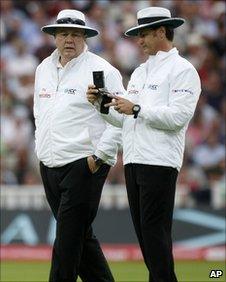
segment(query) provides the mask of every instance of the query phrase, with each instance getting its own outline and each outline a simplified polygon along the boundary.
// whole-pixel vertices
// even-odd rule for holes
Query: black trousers
[[[128,197],[132,219],[144,259],[149,272],[149,282],[176,282],[177,280],[174,270],[174,264],[172,252],[172,243],[171,232],[175,193],[176,181],[178,173],[176,169],[168,167],[137,164],[127,164],[125,167],[125,174]]]
[[[101,166],[97,172],[93,174],[90,172],[86,157],[59,168],[49,168],[40,162],[40,170],[47,199],[57,223],[56,232],[56,237],[54,243],[52,255],[52,261],[49,280],[51,282],[72,282],[76,281],[79,275],[84,282],[113,282],[114,280],[99,243],[93,232],[91,225],[95,217],[97,212],[102,190],[104,183],[110,168],[107,164]]]

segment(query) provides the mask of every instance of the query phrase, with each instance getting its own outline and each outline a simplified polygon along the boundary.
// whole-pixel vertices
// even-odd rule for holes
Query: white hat
[[[141,29],[148,27],[153,28],[153,27],[168,26],[173,28],[177,28],[185,22],[185,20],[181,18],[172,18],[169,10],[165,8],[157,7],[150,7],[139,10],[137,14],[138,26],[131,28],[125,32],[125,35],[130,36],[138,36]]]
[[[56,23],[51,25],[47,25],[41,28],[42,31],[49,34],[54,35],[55,35],[56,29],[57,28],[61,27],[74,28],[84,29],[86,37],[92,37],[98,35],[99,32],[96,30],[87,26],[86,27],[85,15],[81,12],[77,10],[71,9],[66,9],[64,10],[63,10],[58,13]]]

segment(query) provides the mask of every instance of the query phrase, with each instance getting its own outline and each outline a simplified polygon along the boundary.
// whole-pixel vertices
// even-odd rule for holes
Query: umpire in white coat
[[[34,107],[36,148],[36,152],[40,162],[40,169],[46,196],[57,223],[56,232],[56,237],[53,248],[52,261],[49,282],[69,282],[76,281],[79,275],[84,282],[110,282],[114,280],[98,241],[93,233],[91,225],[96,215],[104,182],[111,166],[115,164],[116,160],[118,144],[121,139],[121,130],[107,124],[91,104],[86,100],[86,91],[89,84],[93,83],[92,71],[103,71],[106,87],[112,92],[123,92],[122,78],[119,72],[105,60],[87,50],[86,38],[97,35],[98,31],[85,25],[85,15],[77,10],[63,10],[58,14],[56,23],[42,27],[42,31],[54,36],[57,49],[38,66],[35,79]]]
[[[113,102],[105,106],[111,106],[109,115],[102,115],[107,121],[116,126],[122,127],[123,149],[123,157],[125,168],[125,174],[128,197],[133,222],[146,265],[149,271],[149,282],[173,282],[177,281],[174,269],[174,264],[172,252],[172,245],[171,232],[176,182],[178,173],[182,164],[185,140],[185,133],[189,122],[193,115],[201,91],[200,80],[196,70],[188,61],[180,56],[173,44],[174,29],[183,24],[184,20],[180,18],[172,18],[169,10],[158,7],[152,7],[140,10],[137,14],[138,25],[128,30],[125,34],[129,36],[139,36],[138,42],[145,53],[149,56],[146,62],[142,64],[134,71],[128,85],[126,97],[114,97]],[[92,103],[96,102],[95,90],[91,84],[87,92],[87,98]]]

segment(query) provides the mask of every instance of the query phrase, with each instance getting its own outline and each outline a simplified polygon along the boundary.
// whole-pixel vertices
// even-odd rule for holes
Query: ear
[[[162,41],[166,36],[166,32],[165,27],[161,26],[162,27],[159,27],[157,31],[158,36]]]

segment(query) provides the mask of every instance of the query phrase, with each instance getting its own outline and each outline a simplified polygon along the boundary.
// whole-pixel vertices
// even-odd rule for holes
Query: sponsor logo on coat
[[[69,88],[71,89],[67,88],[64,90],[64,93],[68,94],[75,95],[77,91],[77,89]]]
[[[177,93],[182,93],[191,94],[195,94],[193,92],[187,89],[173,89],[172,92]]]
[[[159,85],[151,84],[146,88],[153,90],[157,90],[158,86]]]
[[[139,92],[139,91],[135,89],[135,84],[131,84],[130,87],[130,89],[128,89],[128,94],[138,94]]]
[[[138,94],[139,91],[134,89],[130,90],[129,89],[128,94]]]
[[[46,88],[42,88],[40,94],[39,92],[39,97],[42,98],[51,98],[51,94],[49,92],[48,94]]]

